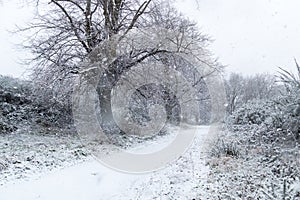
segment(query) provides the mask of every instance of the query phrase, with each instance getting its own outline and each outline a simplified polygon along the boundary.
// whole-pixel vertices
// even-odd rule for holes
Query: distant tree
[[[270,99],[276,95],[277,95],[277,87],[275,83],[275,79],[272,75],[266,74],[258,74],[250,76],[246,76],[246,77],[236,73],[232,73],[229,78],[226,82],[226,86],[228,102],[227,111],[231,114],[239,107],[244,104],[252,100],[259,100]]]
[[[245,78],[244,91],[245,93],[243,98],[243,102],[247,102],[254,99],[258,99],[260,100],[265,99],[269,99],[273,97],[276,88],[275,81],[275,77],[269,74],[257,74],[253,76],[249,76]]]
[[[244,92],[244,79],[242,75],[236,73],[232,73],[229,78],[226,82],[227,101],[228,101],[227,109],[230,115],[231,114],[232,114],[235,109],[242,103],[242,99]]]

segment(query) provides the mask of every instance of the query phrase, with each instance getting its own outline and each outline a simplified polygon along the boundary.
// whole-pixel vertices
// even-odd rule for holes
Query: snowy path
[[[102,165],[98,162],[92,159],[89,161],[67,168],[47,174],[39,179],[21,183],[11,184],[0,187],[0,200],[15,200],[19,199],[26,200],[34,200],[38,199],[45,200],[98,200],[140,199],[144,200],[149,199],[190,199],[195,198],[200,187],[205,184],[206,177],[209,170],[205,163],[205,153],[203,153],[203,148],[209,127],[203,126],[198,128],[195,140],[189,150],[176,161],[172,163],[164,169],[151,173],[139,175],[127,174],[121,173],[110,169]],[[165,138],[160,141],[151,141],[158,146],[162,146],[167,142]]]

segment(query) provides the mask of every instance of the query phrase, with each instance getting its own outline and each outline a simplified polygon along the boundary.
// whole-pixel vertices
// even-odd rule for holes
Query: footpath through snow
[[[57,171],[52,172],[37,179],[13,184],[8,184],[0,187],[0,200],[55,200],[120,200],[139,199],[143,200],[162,199],[205,199],[203,195],[209,168],[205,163],[206,152],[204,148],[208,134],[209,126],[201,126],[199,127],[189,127],[187,131],[197,128],[196,136],[191,146],[180,158],[159,171],[145,174],[127,174],[115,171],[102,165],[92,158],[83,163]],[[146,151],[154,147],[156,149],[162,148],[170,141],[166,136],[142,145]]]

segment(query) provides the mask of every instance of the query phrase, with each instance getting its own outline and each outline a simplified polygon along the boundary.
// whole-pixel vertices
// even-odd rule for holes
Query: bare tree
[[[232,114],[235,109],[241,104],[241,99],[244,92],[244,81],[243,77],[239,74],[235,73],[232,73],[226,83],[226,87],[228,104],[227,109],[230,115],[231,114]]]
[[[99,47],[107,41],[117,37],[116,42],[112,44],[109,53],[110,57],[116,57],[99,77],[100,81],[98,87],[99,100],[101,104],[101,114],[106,122],[110,122],[112,118],[111,107],[111,91],[122,74],[138,64],[144,62],[148,62],[152,59],[163,63],[170,64],[178,63],[179,55],[186,55],[196,61],[192,65],[207,65],[211,69],[203,73],[209,75],[221,68],[216,61],[211,59],[211,54],[206,48],[209,38],[199,32],[196,24],[187,19],[177,12],[168,0],[134,0],[130,1],[120,0],[38,0],[37,4],[38,10],[36,20],[24,28],[18,30],[23,33],[28,32],[30,36],[23,46],[30,50],[34,56],[30,61],[34,65],[32,77],[40,88],[49,87],[57,99],[68,99],[72,90],[72,82],[74,78],[86,71],[82,69],[81,62],[97,63],[100,59],[98,55],[102,53],[102,58],[106,56]],[[117,45],[123,45],[125,50],[121,54],[117,52]],[[200,83],[204,76],[200,75],[195,84]],[[159,30],[168,30],[163,33]],[[97,72],[92,73],[97,76]]]
[[[247,102],[253,99],[269,99],[273,97],[274,97],[276,87],[275,84],[275,77],[269,74],[257,74],[253,76],[249,76],[245,78],[245,93],[243,99],[244,102]]]
[[[34,57],[30,60],[32,65],[34,65],[34,80],[40,80],[40,84],[45,83],[49,86],[50,85],[64,84],[70,78],[79,73],[79,65],[93,49],[103,41],[122,31],[124,34],[142,22],[141,15],[144,14],[152,0],[146,1],[140,4],[139,1],[107,0],[53,0],[45,1],[37,1],[38,10],[36,18],[32,23],[25,27],[18,28],[21,33],[27,32],[30,36],[24,43],[24,47],[30,50]]]
[[[275,77],[269,74],[258,74],[251,76],[245,77],[241,75],[236,73],[232,73],[226,83],[227,96],[228,100],[228,105],[227,109],[230,115],[240,106],[252,100],[256,100],[271,99],[277,93],[276,89],[277,87],[275,83]]]

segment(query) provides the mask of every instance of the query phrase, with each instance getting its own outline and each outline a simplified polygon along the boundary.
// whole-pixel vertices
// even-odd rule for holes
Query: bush
[[[229,120],[232,124],[237,125],[255,124],[259,125],[264,124],[271,127],[279,127],[280,125],[280,120],[281,120],[278,116],[279,113],[280,115],[280,110],[276,103],[272,101],[255,100],[243,105],[230,116]]]
[[[34,93],[34,89],[29,81],[25,81],[5,76],[0,76],[0,133],[9,133],[14,131],[25,126],[29,126],[40,125],[46,127],[55,127],[64,128],[68,124],[72,123],[71,112],[67,112],[64,106],[50,98],[52,102],[43,100],[39,96]]]
[[[240,151],[237,146],[234,142],[225,142],[224,140],[220,139],[218,139],[213,146],[210,153],[212,157],[218,157],[216,158],[225,157],[231,157],[238,158],[240,155]]]
[[[283,116],[282,115],[283,124],[282,128],[294,134],[296,139],[300,139],[300,67],[297,62],[296,60],[295,60],[297,72],[296,74],[291,73],[281,68],[280,67],[279,77],[282,83],[284,83],[286,90],[286,95],[281,98],[279,102],[280,106],[281,105]]]
[[[298,73],[298,77],[290,73],[285,70],[281,69],[280,75],[280,79],[284,84],[285,90],[281,96],[273,98],[272,100],[257,100],[251,101],[243,105],[230,116],[228,120],[230,124],[236,125],[240,125],[253,124],[266,126],[268,130],[279,130],[288,134],[292,134],[296,140],[300,140],[300,68],[296,61]]]
[[[5,133],[7,133],[15,131],[17,128],[13,125],[9,123],[4,121],[2,116],[1,115],[0,124],[0,134]]]
[[[228,120],[229,124],[236,125],[247,125],[251,124],[260,125],[267,127],[267,130],[280,130],[289,134],[293,134],[295,139],[299,139],[300,123],[300,116],[296,115],[294,111],[297,109],[297,104],[293,103],[300,100],[294,96],[286,95],[287,96],[282,96],[272,101],[253,101],[246,104],[242,106],[231,115]]]

